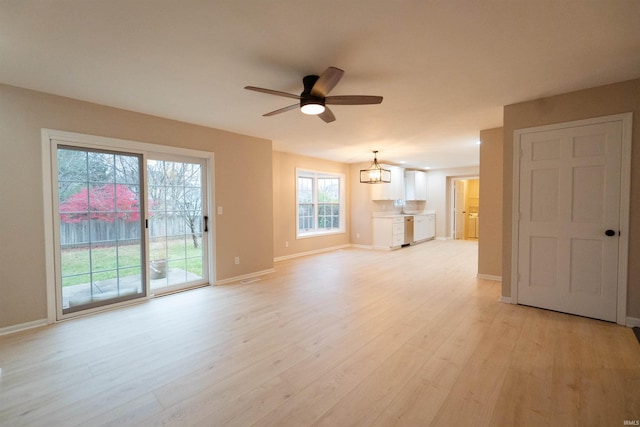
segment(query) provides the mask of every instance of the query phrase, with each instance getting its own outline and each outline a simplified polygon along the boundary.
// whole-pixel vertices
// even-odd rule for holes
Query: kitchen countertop
[[[404,213],[392,212],[394,213],[386,212],[373,212],[372,215],[373,218],[386,218],[403,217],[407,216],[428,215],[434,215],[436,211],[432,210],[424,210],[426,211],[422,211],[414,213]]]

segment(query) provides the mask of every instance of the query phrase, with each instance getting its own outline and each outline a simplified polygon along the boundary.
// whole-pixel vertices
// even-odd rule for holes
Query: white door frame
[[[150,153],[158,153],[199,158],[204,159],[206,167],[207,208],[209,221],[208,244],[208,259],[204,260],[208,268],[208,281],[210,286],[216,282],[215,259],[215,215],[211,214],[215,199],[214,186],[214,153],[204,151],[111,138],[42,128],[41,133],[41,161],[43,176],[44,235],[45,259],[45,275],[47,294],[47,323],[50,324],[63,319],[57,319],[55,250],[54,231],[54,217],[52,187],[52,174],[58,172],[52,168],[52,156],[55,152],[56,141],[65,141],[75,145],[98,149],[117,150],[141,154],[145,157]],[[86,310],[86,314],[141,302],[151,297],[148,292],[146,297]],[[146,182],[144,190],[141,194],[146,194]]]
[[[627,287],[628,287],[627,278],[628,252],[629,233],[631,164],[632,128],[632,112],[581,120],[514,130],[513,165],[512,223],[512,239],[511,280],[511,302],[516,305],[518,301],[519,255],[518,250],[519,237],[520,175],[521,140],[523,135],[540,132],[612,122],[622,122],[622,154],[620,196],[620,229],[619,246],[617,308],[616,322],[621,325],[626,325]]]

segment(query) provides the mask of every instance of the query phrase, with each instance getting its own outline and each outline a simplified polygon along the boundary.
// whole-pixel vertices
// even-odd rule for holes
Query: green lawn
[[[136,244],[94,248],[90,254],[88,248],[66,249],[61,251],[63,286],[70,286],[95,281],[117,278],[119,268],[121,277],[140,274],[142,260],[140,245]],[[181,239],[168,240],[167,245],[167,258],[169,262],[169,268],[180,268],[185,269],[192,273],[202,276],[202,247],[194,248],[191,238],[186,241]],[[152,253],[152,259],[159,258],[164,251],[153,248]],[[89,275],[91,268],[93,272],[93,278]]]

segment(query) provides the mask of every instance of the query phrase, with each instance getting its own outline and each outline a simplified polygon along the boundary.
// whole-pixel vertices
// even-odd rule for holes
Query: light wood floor
[[[142,304],[0,338],[0,426],[38,425],[49,426],[97,425],[298,426],[623,426],[625,420],[640,420],[640,346],[629,328],[583,318],[499,302],[500,283],[476,279],[477,243],[468,241],[434,241],[392,252],[349,249],[276,263],[276,272],[253,283],[203,288],[157,299]]]

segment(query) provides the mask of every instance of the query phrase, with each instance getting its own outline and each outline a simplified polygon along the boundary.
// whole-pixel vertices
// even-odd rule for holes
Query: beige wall
[[[503,128],[494,128],[480,131],[480,178],[481,182],[480,189],[480,238],[478,244],[478,274],[498,277],[502,276],[502,256],[503,174],[502,166],[503,162]]]
[[[46,318],[45,250],[43,246],[44,226],[41,161],[41,129],[45,128],[215,152],[215,204],[224,207],[224,214],[216,217],[216,279],[220,280],[273,268],[273,216],[271,141],[141,114],[4,85],[0,85],[0,196],[0,302],[0,328],[17,325]],[[234,265],[234,256],[241,256],[241,265]]]
[[[355,163],[350,165],[350,177],[351,196],[350,200],[351,216],[351,231],[350,235],[351,243],[355,245],[373,246],[372,220],[372,210],[374,207],[371,198],[371,184],[366,184],[360,183],[360,170],[368,168],[372,162],[364,162],[362,163]]]
[[[350,172],[349,165],[342,163],[287,153],[274,151],[272,154],[273,158],[273,205],[274,209],[273,220],[274,237],[273,242],[273,254],[277,258],[349,244],[349,240]],[[345,212],[345,233],[296,239],[296,168],[300,168],[314,171],[340,173],[345,175],[345,197],[347,208]]]
[[[479,176],[479,167],[466,167],[434,170],[427,171],[427,199],[426,208],[429,210],[434,210],[436,214],[436,238],[453,238],[451,231],[452,226],[451,215],[451,183],[454,178],[475,177]],[[480,185],[482,188],[482,181]]]
[[[504,109],[504,147],[503,170],[504,174],[503,237],[503,257],[502,261],[503,295],[508,297],[511,293],[511,248],[512,182],[514,131],[519,129],[628,112],[634,112],[633,128],[630,213],[628,279],[628,305],[627,316],[640,319],[640,225],[638,221],[640,209],[640,148],[640,79],[627,81],[507,106]]]

